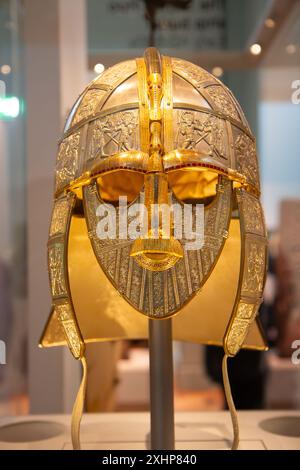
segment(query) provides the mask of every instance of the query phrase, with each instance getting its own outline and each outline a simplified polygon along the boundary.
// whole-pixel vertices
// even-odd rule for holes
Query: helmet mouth
[[[131,250],[130,256],[134,257],[134,258],[141,267],[151,271],[164,271],[174,266],[177,262],[177,261],[183,257],[183,249],[179,241],[172,237],[168,239],[157,238],[159,239],[142,239],[142,238],[135,240]]]

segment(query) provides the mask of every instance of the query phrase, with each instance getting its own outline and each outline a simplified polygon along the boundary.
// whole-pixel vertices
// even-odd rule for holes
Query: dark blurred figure
[[[269,250],[268,267],[266,281],[264,292],[264,300],[260,307],[259,316],[263,329],[269,348],[273,348],[276,344],[278,339],[278,324],[276,312],[276,307],[278,295],[278,277],[276,268],[277,260]]]
[[[296,304],[295,299],[295,286],[293,286],[293,278],[292,271],[289,265],[287,258],[282,250],[280,248],[276,261],[276,271],[277,287],[275,304],[277,336],[276,337],[276,348],[277,352],[280,357],[290,357],[291,353],[291,345],[294,340],[299,338],[300,330],[300,321],[291,321],[293,309],[293,305]]]

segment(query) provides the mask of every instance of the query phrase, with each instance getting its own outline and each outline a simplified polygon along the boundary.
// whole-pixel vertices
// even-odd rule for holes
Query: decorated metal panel
[[[73,308],[69,286],[68,275],[67,250],[68,242],[68,234],[72,210],[75,202],[75,195],[70,194],[59,197],[55,200],[52,215],[49,234],[48,249],[48,264],[53,306],[60,321],[71,351],[75,358],[80,358],[83,353],[84,345]]]

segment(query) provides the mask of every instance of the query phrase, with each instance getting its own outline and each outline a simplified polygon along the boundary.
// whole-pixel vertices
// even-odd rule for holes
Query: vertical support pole
[[[151,421],[151,450],[174,450],[175,446],[174,427],[174,399],[173,376],[172,332],[172,319],[158,320],[153,320],[149,319],[149,339],[150,361],[150,399]]]

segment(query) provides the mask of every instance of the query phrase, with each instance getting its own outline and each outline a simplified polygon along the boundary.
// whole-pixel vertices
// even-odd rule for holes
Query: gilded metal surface
[[[247,192],[243,192],[243,196],[240,200],[240,205],[241,205],[244,216],[245,232],[255,234],[264,237],[266,236],[266,231],[265,226],[264,217],[261,204],[258,198],[251,194]]]
[[[231,182],[226,178],[221,178],[217,188],[217,195],[213,203],[205,209],[204,218],[204,247],[200,250],[184,251],[184,259],[177,262],[175,266],[167,271],[166,275],[162,272],[152,273],[140,267],[136,262],[130,263],[129,256],[133,243],[131,239],[121,240],[99,239],[96,232],[98,218],[96,214],[96,208],[102,203],[95,183],[84,188],[85,213],[88,226],[89,235],[97,258],[104,272],[124,298],[140,312],[153,317],[165,317],[173,314],[183,307],[201,287],[211,273],[221,251],[226,237],[230,218],[231,206]],[[119,212],[117,208],[116,222],[117,234],[119,229]],[[184,239],[180,241],[184,247],[189,240]],[[182,204],[176,199],[173,195],[173,203]],[[154,288],[149,290],[150,283],[154,283]],[[143,199],[143,193],[139,198]]]
[[[164,152],[166,153],[174,149],[173,128],[173,99],[172,62],[169,57],[162,57],[162,68],[163,90],[163,134]]]
[[[66,339],[71,351],[75,358],[79,358],[83,355],[84,345],[73,308],[71,295],[69,285],[68,262],[68,257],[67,253],[69,230],[72,210],[75,202],[75,196],[71,194],[61,197],[55,200],[53,210],[49,234],[48,249],[48,260],[49,274],[53,306],[53,313],[60,323]],[[55,331],[59,332],[57,326]]]
[[[91,166],[90,172],[90,176],[97,176],[103,173],[107,173],[112,171],[126,169],[136,171],[143,173],[147,172],[149,158],[148,154],[139,151],[131,150],[132,151],[121,152],[117,154],[98,160],[97,163]]]
[[[135,60],[128,60],[119,63],[111,67],[106,70],[101,74],[92,82],[91,87],[99,85],[103,86],[104,85],[111,89],[115,88],[118,84],[122,83],[125,79],[132,75],[136,72],[136,67]]]
[[[125,339],[148,338],[148,320],[146,316],[139,313],[121,296],[106,276],[97,261],[90,243],[84,218],[72,217],[68,254],[68,259],[70,275],[70,286],[77,320],[86,343],[98,341]],[[184,309],[172,318],[174,340],[178,340],[222,346],[225,331],[235,302],[236,288],[239,277],[240,253],[240,231],[238,219],[233,219],[230,224],[228,237],[217,263],[211,275],[204,284],[200,293],[193,298]],[[66,339],[55,310],[50,318],[42,340],[42,345],[46,347],[66,344]],[[266,349],[256,320],[250,326],[248,335],[242,348]],[[177,284],[175,275],[173,284],[169,283],[164,285],[170,290],[170,298],[172,298]],[[191,272],[192,286],[194,286],[193,273],[197,267],[193,262]],[[141,283],[145,291],[145,284],[142,277]],[[175,290],[177,298],[179,298],[178,290]],[[142,292],[141,298],[146,294]],[[131,282],[136,282],[134,277]],[[212,302],[212,298],[217,301]]]
[[[248,131],[250,130],[246,119],[239,105],[228,88],[221,82],[202,68],[184,60],[180,59],[172,59],[173,71],[184,79],[193,86],[206,101],[207,105],[216,111],[222,113],[230,118],[242,123]],[[195,104],[199,104],[196,101]]]
[[[76,102],[70,114],[73,119],[67,119],[67,124],[65,130],[68,135],[73,132],[87,122],[92,120],[104,107],[107,100],[108,100],[115,88],[122,84],[123,82],[136,73],[136,67],[134,59],[120,63],[108,69],[101,74],[93,81],[88,86]]]
[[[75,179],[78,167],[79,162],[80,140],[80,132],[76,132],[63,140],[60,145],[57,158],[56,169],[56,190],[59,190],[63,188],[68,185],[71,181]]]
[[[145,59],[147,82],[149,114],[149,140],[147,144],[149,151],[149,156],[147,172],[144,181],[144,203],[147,211],[148,229],[147,233],[134,241],[130,254],[141,267],[154,272],[167,270],[174,266],[183,255],[183,249],[179,241],[174,238],[173,228],[166,233],[163,226],[162,217],[158,217],[158,225],[156,231],[151,227],[152,219],[155,215],[155,205],[169,207],[168,178],[164,171],[163,160],[163,155],[166,143],[172,146],[172,99],[172,72],[170,58],[163,59],[155,48],[149,48],[145,54]],[[141,75],[139,83],[142,91],[144,88],[144,76]],[[172,228],[173,222],[170,217],[170,224]]]
[[[207,155],[211,155],[225,163],[224,159],[229,167],[230,160],[229,153],[229,145],[227,137],[226,121],[216,116],[195,111],[180,109],[176,109],[174,116],[174,121],[176,124],[174,127],[174,140],[176,149],[191,149],[195,151],[202,152]]]
[[[81,347],[82,342],[81,335],[77,323],[76,319],[74,319],[74,314],[73,310],[69,301],[65,301],[64,303],[58,303],[54,306],[57,313],[71,351],[75,358],[81,357],[82,351],[81,352],[82,345]]]
[[[229,172],[237,172],[244,176],[246,183],[259,194],[259,173],[254,139],[251,135],[245,119],[238,104],[228,89],[217,79],[199,67],[184,61],[162,57],[162,92],[164,154],[176,149],[190,149],[208,154],[211,164],[223,163],[227,167]],[[88,112],[83,122],[89,121],[86,140],[82,138],[81,146],[84,150],[83,163],[79,169],[79,161],[80,130],[75,126],[73,133],[62,141],[57,162],[57,189],[61,190],[79,175],[78,171],[85,171],[100,158],[129,150],[148,152],[149,132],[149,101],[147,87],[146,67],[144,59],[137,59],[136,63],[129,61],[112,68],[113,82],[109,85],[110,69],[102,74],[97,81],[92,83],[85,93],[73,119],[80,113],[85,100],[98,112]],[[122,110],[105,108],[105,112],[101,111],[104,101],[98,100],[93,92],[97,93],[106,90],[105,100],[109,102],[109,95],[119,88],[116,84],[124,82],[130,75],[133,77],[137,73],[139,104],[139,111],[123,104]],[[179,75],[183,79],[187,90],[189,86],[194,87],[200,97],[192,100],[189,105],[176,103],[173,110],[173,100],[172,84]],[[204,96],[209,100],[208,108],[198,108]],[[170,79],[171,65],[173,66],[173,80]],[[92,94],[92,99],[87,101],[88,93]],[[98,103],[96,107],[92,104],[95,99]]]
[[[139,141],[138,110],[128,110],[126,111],[113,113],[95,120],[89,125],[88,136],[88,140],[86,154],[86,159],[87,161],[100,159],[114,154],[131,150],[136,150],[140,148]]]
[[[94,115],[99,108],[101,108],[101,101],[106,94],[106,90],[98,89],[91,89],[87,90],[82,99],[72,121],[72,125],[74,125],[81,121]]]
[[[245,258],[244,273],[242,287],[242,291],[245,296],[255,296],[259,293],[262,293],[264,281],[265,269],[266,263],[265,254],[265,243],[262,243],[259,239],[253,238],[248,237],[246,241],[246,249]]]
[[[217,344],[221,344],[227,331],[224,345],[230,355],[234,355],[245,340],[252,347],[263,347],[259,331],[251,325],[261,301],[266,260],[266,237],[262,212],[259,200],[259,173],[254,139],[239,105],[229,90],[218,80],[200,67],[182,60],[162,57],[161,65],[154,50],[145,59],[123,62],[107,70],[89,85],[73,109],[66,132],[59,148],[56,170],[56,194],[61,196],[82,187],[85,215],[95,256],[107,278],[126,301],[128,312],[133,308],[153,318],[166,318],[188,305],[183,316],[176,316],[175,336],[190,340]],[[165,200],[167,191],[170,202],[182,204],[185,199],[210,198],[210,203],[205,206],[204,245],[202,249],[185,251],[186,239],[181,240],[184,256],[165,271],[152,271],[139,265],[135,258],[130,256],[133,241],[128,239],[100,240],[96,233],[97,221],[96,208],[111,197],[113,201],[124,186],[132,192],[130,201],[144,202],[147,188],[143,187],[147,173],[156,173],[150,186],[161,179],[169,183],[168,191],[157,182],[157,187],[164,188],[159,197]],[[144,316],[122,316],[122,326],[110,334],[111,322],[105,320],[98,332],[95,315],[89,318],[93,302],[101,305],[103,297],[87,299],[78,282],[74,282],[70,289],[66,264],[71,262],[66,258],[67,232],[63,232],[65,221],[63,204],[54,211],[50,232],[49,265],[55,304],[69,300],[70,312],[81,320],[74,327],[64,328],[73,344],[73,354],[78,354],[75,343],[81,344],[79,326],[86,341],[91,341],[111,337],[144,337]],[[232,184],[237,192],[241,225],[240,257],[233,268],[235,238],[229,228],[232,202]],[[208,329],[205,334],[193,327],[201,310],[214,311],[215,318],[206,318]],[[55,309],[53,316],[53,338],[49,332],[52,327],[50,322],[47,331],[47,345],[53,344],[58,333],[56,323],[61,316]],[[103,308],[103,318],[116,318],[112,311],[117,302]],[[82,266],[85,262],[79,250],[76,263]],[[92,263],[92,253],[85,269],[96,269]],[[166,242],[163,251],[167,252],[171,245]],[[76,300],[73,313],[71,294]],[[102,276],[100,284],[110,285]],[[225,284],[231,278],[232,290]],[[119,221],[119,211],[117,207],[117,233]],[[235,277],[230,278],[232,269],[236,270]],[[79,247],[83,238],[76,238]],[[220,296],[216,303],[216,288]],[[201,293],[190,301],[201,288]],[[93,279],[87,275],[90,285]],[[71,235],[70,242],[75,246]]]
[[[145,62],[142,58],[136,59],[137,67],[138,90],[139,98],[139,125],[140,133],[141,151],[148,153],[149,149],[148,147],[149,137],[149,113],[148,94],[147,83],[146,66]]]
[[[206,158],[208,162],[217,166],[221,164],[227,169],[228,173],[241,175],[235,181],[243,179],[245,188],[248,184],[249,189],[259,194],[260,189],[259,180],[259,171],[255,143],[252,137],[241,128],[235,125],[223,115],[221,116],[213,114],[204,109],[189,106],[188,110],[183,107],[187,105],[177,103],[173,113],[174,119],[174,148],[181,150],[192,150],[202,154]]]
[[[113,89],[113,90],[107,98],[101,109],[104,111],[109,110],[111,113],[111,109],[115,107],[120,107],[124,106],[128,108],[128,104],[136,108],[140,107],[139,106],[139,101],[137,81],[137,73],[130,76],[123,81],[120,85]]]
[[[209,101],[212,105],[213,109],[223,112],[230,117],[238,121],[240,120],[239,114],[234,102],[233,101],[231,95],[227,91],[224,85],[215,85],[211,86],[207,86],[204,91],[202,89],[202,94],[208,98],[209,96]]]
[[[66,229],[69,213],[69,201],[65,198],[60,198],[55,202],[52,214],[52,216],[49,235],[50,237],[56,235],[60,234],[64,234]]]
[[[175,73],[181,76],[187,81],[193,85],[198,91],[202,88],[204,84],[219,84],[220,82],[212,75],[202,68],[194,64],[184,60],[180,59],[172,58],[172,64],[174,73]]]
[[[267,241],[262,208],[258,199],[254,196],[249,194],[243,189],[238,189],[236,192],[241,222],[241,238],[242,242],[241,251],[240,274],[238,290],[235,305],[230,322],[228,326],[224,341],[225,351],[230,355],[234,355],[238,352],[246,338],[250,326],[256,315],[262,300],[263,289],[265,280],[267,260]]]
[[[234,130],[234,147],[236,155],[236,170],[243,174],[250,183],[259,188],[259,174],[257,158],[255,143],[245,134]]]
[[[188,62],[161,56],[155,48],[147,48],[143,59],[121,63],[107,70],[91,83],[77,100],[67,120],[57,156],[55,198],[48,244],[48,261],[52,300],[52,310],[41,340],[42,347],[67,343],[74,357],[82,360],[83,378],[73,410],[72,425],[72,441],[75,448],[80,448],[79,429],[84,402],[87,372],[84,350],[86,342],[148,337],[147,318],[163,319],[172,316],[174,338],[208,344],[223,345],[225,355],[222,366],[227,400],[232,416],[235,436],[233,448],[237,448],[238,430],[236,415],[230,391],[226,362],[228,356],[233,356],[243,347],[266,349],[256,317],[264,286],[266,263],[266,234],[260,200],[259,172],[254,139],[241,109],[231,92],[220,81],[204,70]],[[187,220],[184,213],[181,222],[171,205],[182,209],[188,205],[192,210],[188,217],[199,243],[199,227],[196,221],[200,202],[204,205],[204,245],[191,248],[185,230]],[[142,203],[147,210],[147,229],[141,228],[133,241],[124,225],[138,224],[135,203]],[[99,216],[109,214],[104,223],[108,225],[112,222],[116,234],[105,239],[99,235]],[[169,209],[169,216],[156,214],[155,205]],[[120,200],[119,196],[126,196],[126,213]],[[169,227],[164,226],[165,219],[169,219]]]
[[[64,258],[64,244],[63,240],[60,242],[54,242],[49,245],[48,254],[48,260],[50,276],[52,294],[53,298],[59,297],[59,296],[67,294],[66,287],[65,279]]]

